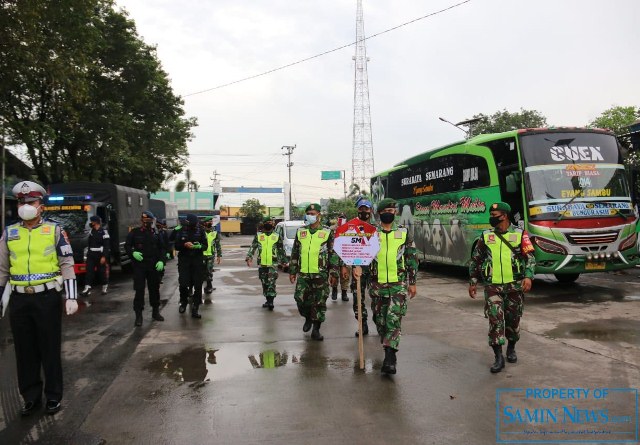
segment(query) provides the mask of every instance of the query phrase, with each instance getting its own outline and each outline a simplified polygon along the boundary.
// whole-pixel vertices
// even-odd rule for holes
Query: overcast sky
[[[157,53],[177,95],[184,96],[186,114],[197,117],[199,124],[189,145],[191,172],[203,189],[210,189],[212,171],[217,170],[222,186],[281,186],[287,178],[286,160],[280,147],[297,144],[292,160],[293,199],[297,202],[342,196],[342,182],[320,181],[320,170],[346,170],[350,180],[352,139],[354,73],[353,46],[272,74],[201,94],[189,94],[260,73],[355,41],[356,0],[115,0],[128,11],[144,41],[157,47]],[[636,0],[472,0],[466,4],[367,41],[369,79],[375,171],[381,171],[410,156],[462,138],[463,132],[438,120],[439,115],[455,122],[479,113],[491,114],[499,110],[538,109],[551,125],[583,126],[612,105],[640,105],[640,2]],[[363,0],[365,32],[368,36],[457,3],[461,0]]]

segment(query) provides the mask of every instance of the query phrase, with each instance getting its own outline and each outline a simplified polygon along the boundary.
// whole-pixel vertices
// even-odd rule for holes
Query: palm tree
[[[186,186],[187,191],[193,191],[198,192],[199,186],[195,180],[191,180],[191,173],[189,169],[185,169],[185,180],[181,180],[176,183],[175,188],[175,192],[183,192]]]

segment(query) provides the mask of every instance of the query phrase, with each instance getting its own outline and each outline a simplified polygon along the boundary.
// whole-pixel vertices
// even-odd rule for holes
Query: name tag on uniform
[[[41,228],[41,234],[46,235],[52,234],[51,233],[51,226],[47,225],[43,225]]]
[[[509,234],[508,240],[509,242],[513,242],[513,243],[517,242],[517,235],[515,234]]]
[[[489,234],[488,236],[487,243],[491,243],[491,244],[495,243],[495,235],[493,234]]]
[[[326,234],[326,233],[321,231],[321,232],[318,233],[318,238],[322,239],[325,238]]]
[[[16,240],[20,239],[19,231],[18,228],[13,228],[8,230],[8,240]]]

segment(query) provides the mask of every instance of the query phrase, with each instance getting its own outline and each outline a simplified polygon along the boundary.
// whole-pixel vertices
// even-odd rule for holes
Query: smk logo
[[[601,154],[601,147],[583,146],[555,146],[550,149],[551,158],[555,161],[563,161],[567,160],[574,161],[604,161],[604,160]]]

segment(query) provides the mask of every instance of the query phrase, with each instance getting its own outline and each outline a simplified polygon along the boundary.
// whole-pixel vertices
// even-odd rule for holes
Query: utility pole
[[[284,150],[283,156],[287,156],[288,177],[289,187],[289,204],[290,212],[291,214],[292,202],[291,198],[292,194],[291,191],[292,187],[291,182],[291,167],[294,165],[291,161],[291,156],[293,152],[297,145],[292,146],[282,146],[281,149]]]
[[[215,169],[212,174],[214,176],[209,178],[212,180],[213,202],[213,209],[215,209],[218,198],[221,191],[220,188],[219,181],[217,180],[217,176],[219,175]]]

